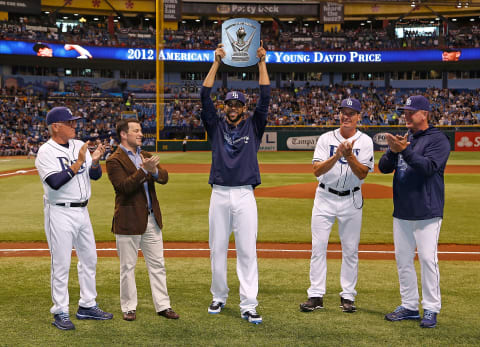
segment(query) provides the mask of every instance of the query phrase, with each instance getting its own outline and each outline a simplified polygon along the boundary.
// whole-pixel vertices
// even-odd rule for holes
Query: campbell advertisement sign
[[[480,151],[480,132],[456,132],[455,135],[455,151]]]

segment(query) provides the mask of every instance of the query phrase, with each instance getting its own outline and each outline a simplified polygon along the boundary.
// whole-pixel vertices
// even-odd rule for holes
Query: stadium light
[[[458,20],[456,18],[452,18],[452,21],[455,22]]]
[[[470,18],[471,23],[472,22],[476,20],[474,18]]]
[[[78,13],[74,13],[74,16],[78,16],[79,14]]]
[[[412,1],[410,6],[413,7],[415,7],[416,6],[416,2],[414,1]]]
[[[50,12],[49,11],[45,11],[44,14],[50,14]]]
[[[468,1],[464,3],[464,8],[468,8],[469,6],[469,2]]]
[[[92,19],[95,21],[98,21],[100,19],[96,17]]]
[[[461,1],[458,1],[456,6],[457,8],[461,8],[462,6],[462,5]]]

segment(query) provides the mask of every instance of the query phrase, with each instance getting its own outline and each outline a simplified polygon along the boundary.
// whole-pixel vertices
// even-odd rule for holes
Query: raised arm
[[[226,54],[223,48],[223,44],[219,44],[216,49],[214,53],[215,58],[213,63],[203,83],[203,86],[209,88],[213,87],[215,80],[216,74],[220,66],[221,62],[221,61],[225,56]]]
[[[257,57],[260,59],[258,63],[259,71],[259,83],[261,86],[264,85],[270,85],[270,81],[266,65],[266,51],[263,47],[263,42],[262,40],[260,46],[257,50]]]

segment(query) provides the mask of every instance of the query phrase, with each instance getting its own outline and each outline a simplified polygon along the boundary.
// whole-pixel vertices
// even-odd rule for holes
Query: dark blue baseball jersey
[[[450,144],[447,136],[435,127],[430,127],[424,131],[419,131],[414,134],[409,134],[408,139],[410,145],[403,151],[399,153],[394,153],[389,150],[381,157],[378,166],[381,173],[390,173],[395,170],[393,181],[393,193],[394,209],[393,216],[400,219],[409,220],[424,220],[436,217],[443,217],[444,199],[444,171],[450,152]]]
[[[270,98],[270,85],[261,85],[259,101],[252,116],[243,120],[235,127],[229,124],[224,117],[219,116],[210,97],[211,88],[202,87],[201,94],[202,108],[201,117],[207,132],[212,149],[212,160],[209,184],[213,184],[225,186],[234,186],[251,185],[254,187],[261,183],[257,154],[266,125],[268,109]]]

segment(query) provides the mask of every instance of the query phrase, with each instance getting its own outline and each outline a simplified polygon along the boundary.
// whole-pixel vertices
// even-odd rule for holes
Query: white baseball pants
[[[96,305],[95,299],[97,295],[96,288],[96,266],[97,260],[96,245],[87,207],[68,207],[52,205],[45,201],[44,206],[45,226],[46,236],[51,255],[51,293],[53,304],[50,310],[52,314],[69,313],[69,302],[68,283],[71,260],[72,246],[76,249],[78,260],[77,267],[80,290],[79,306],[86,307],[91,307]]]
[[[116,238],[117,252],[120,259],[120,301],[122,312],[126,312],[137,309],[137,291],[135,277],[135,269],[137,261],[139,248],[142,250],[148,270],[153,301],[157,313],[171,307],[167,290],[166,277],[166,271],[164,262],[163,247],[163,239],[161,230],[158,226],[153,214],[149,214],[147,226],[145,233],[141,235],[125,235],[115,234]]]
[[[336,218],[338,221],[339,236],[341,241],[342,251],[342,261],[340,279],[342,290],[339,295],[345,299],[354,301],[357,293],[355,289],[358,275],[358,247],[360,239],[360,235],[362,219],[362,210],[354,206],[361,206],[362,200],[361,190],[347,196],[341,197],[326,191],[323,188],[317,187],[312,214],[311,226],[312,234],[312,252],[310,268],[310,277],[311,285],[307,292],[309,297],[322,297],[326,292],[327,259],[327,249],[330,232]]]
[[[402,306],[410,310],[418,310],[419,296],[417,281],[417,277],[414,265],[415,249],[417,248],[421,272],[422,296],[422,308],[439,313],[441,308],[440,279],[437,250],[439,236],[442,220],[442,218],[438,217],[426,220],[404,220],[393,217],[393,232],[396,258],[400,287],[400,293],[402,302]]]
[[[229,187],[213,185],[209,211],[209,240],[212,276],[211,291],[214,301],[226,302],[229,290],[227,283],[227,258],[229,239],[232,230],[234,234],[237,256],[237,273],[240,284],[240,309],[242,313],[255,308],[258,304],[256,297],[258,293],[258,274],[256,249],[257,227],[257,208],[252,186]]]

